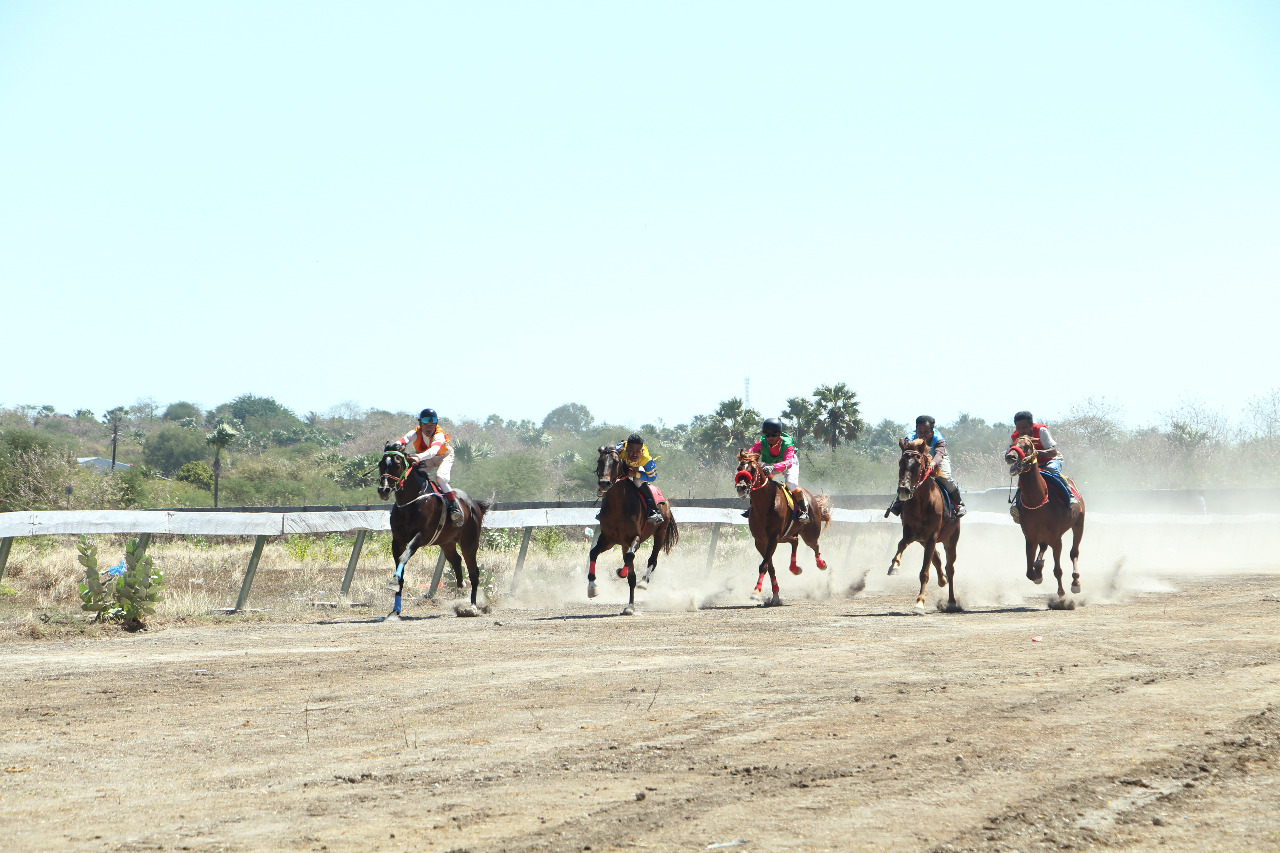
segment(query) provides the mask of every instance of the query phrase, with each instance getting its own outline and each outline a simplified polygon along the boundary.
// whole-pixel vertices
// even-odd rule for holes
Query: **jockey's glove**
[[[774,466],[772,465],[764,465],[762,471],[767,475],[772,475],[775,471]]]

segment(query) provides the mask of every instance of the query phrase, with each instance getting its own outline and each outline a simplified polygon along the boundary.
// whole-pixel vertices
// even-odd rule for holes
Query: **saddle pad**
[[[667,502],[661,490],[657,487],[656,483],[649,483],[648,487],[653,497],[655,504]]]

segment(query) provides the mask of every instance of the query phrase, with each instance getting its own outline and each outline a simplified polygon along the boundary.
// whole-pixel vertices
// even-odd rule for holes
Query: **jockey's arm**
[[[770,473],[777,473],[784,472],[797,464],[798,458],[794,447],[788,447],[782,459],[777,462],[764,467],[768,468]]]
[[[946,441],[941,441],[933,448],[932,455],[932,460],[931,469],[936,472],[940,470],[943,460],[946,455]]]
[[[1037,451],[1037,460],[1039,464],[1042,464],[1048,462],[1057,457],[1059,453],[1056,447],[1045,450]]]

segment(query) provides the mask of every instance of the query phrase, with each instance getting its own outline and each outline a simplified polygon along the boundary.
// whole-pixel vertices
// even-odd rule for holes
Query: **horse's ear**
[[[907,448],[907,443],[905,438],[900,438],[898,443],[901,449],[905,451]]]

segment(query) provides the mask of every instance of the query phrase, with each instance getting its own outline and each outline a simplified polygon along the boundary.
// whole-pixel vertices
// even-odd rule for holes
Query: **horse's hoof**
[[[897,566],[891,565],[887,571],[887,575],[892,576],[899,574],[899,567]]]
[[[650,583],[656,567],[650,567],[644,574],[642,579],[642,583],[646,584]]]
[[[467,602],[455,605],[455,614],[460,617],[478,617],[481,611],[473,604]]]
[[[636,612],[634,607],[629,604],[623,610],[620,615],[627,616],[634,616]]]
[[[401,615],[398,611],[393,611],[388,614],[384,616],[382,621],[387,622],[397,622],[401,621]]]
[[[1043,581],[1043,576],[1042,572],[1035,572],[1037,573],[1028,572],[1027,577],[1030,580],[1035,584],[1040,585]]]
[[[1071,592],[1075,594],[1079,594],[1082,590],[1081,584],[1078,582],[1073,582],[1070,588]]]
[[[950,601],[945,606],[938,608],[947,613],[956,613],[963,612],[963,607],[958,602]]]
[[[926,613],[926,609],[923,603],[918,601],[913,608],[914,614],[919,615],[923,615]]]
[[[815,562],[816,566],[819,570],[826,570],[827,566],[827,562],[820,558],[816,558]]]
[[[757,590],[753,592],[750,596],[750,600],[754,602],[762,602],[763,598],[761,592]]]
[[[597,583],[594,581],[589,581],[587,589],[587,593],[589,598],[594,598],[598,596],[598,592]]]
[[[802,574],[802,568],[797,565],[793,565],[789,567],[790,572],[794,575],[798,575]]]
[[[1053,595],[1048,598],[1047,603],[1048,608],[1052,610],[1074,610],[1076,605],[1074,601],[1064,596]]]
[[[617,572],[617,576],[622,579],[628,578],[629,570],[626,566],[618,569]]]

